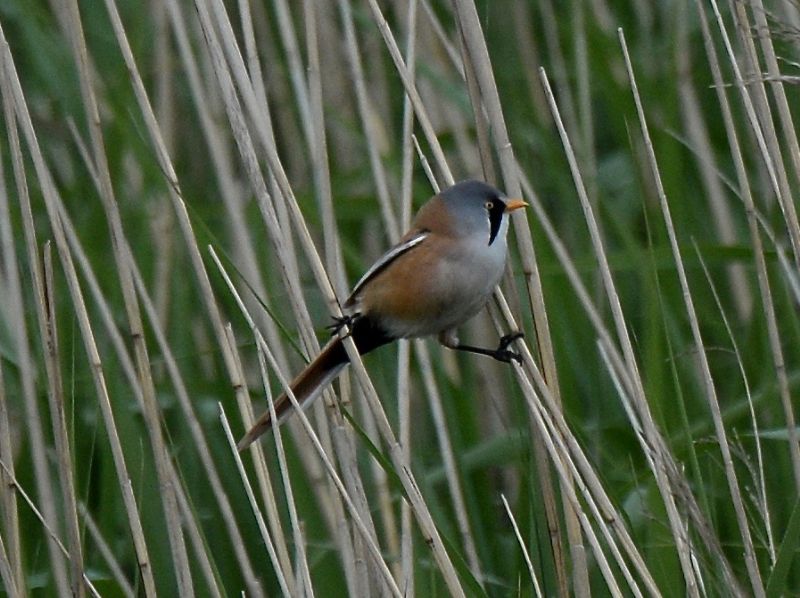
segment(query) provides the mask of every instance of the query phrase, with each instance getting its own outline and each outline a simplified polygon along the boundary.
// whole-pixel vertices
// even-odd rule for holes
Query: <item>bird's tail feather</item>
[[[337,337],[327,344],[316,358],[291,381],[290,387],[297,401],[303,409],[308,408],[321,393],[340,373],[349,361],[342,339]],[[351,331],[352,337],[360,354],[364,354],[393,340],[378,324],[363,316],[353,320]],[[238,450],[242,451],[270,428],[274,424],[269,409],[259,418],[237,445]],[[284,392],[275,400],[274,405],[278,426],[292,413],[292,403]]]

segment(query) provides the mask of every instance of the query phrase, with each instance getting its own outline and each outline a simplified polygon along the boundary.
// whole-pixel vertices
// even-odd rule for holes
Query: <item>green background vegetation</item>
[[[476,2],[477,30],[470,2],[381,2],[380,8],[404,55],[407,51],[408,10],[416,10],[415,83],[453,176],[487,178],[509,191],[523,184],[532,246],[518,230],[510,235],[511,273],[502,286],[534,357],[515,369],[446,351],[431,341],[411,345],[409,466],[457,574],[450,579],[415,523],[404,525],[407,491],[386,439],[377,434],[356,375],[344,386],[354,418],[323,434],[323,444],[376,536],[381,556],[405,595],[516,595],[615,594],[612,577],[622,593],[790,595],[798,588],[800,453],[793,422],[800,352],[798,220],[792,210],[800,185],[795,125],[800,13],[792,2],[721,3],[721,28],[709,2],[700,2],[709,33],[706,40],[696,2]],[[278,594],[282,591],[218,415],[224,409],[236,438],[246,429],[235,395],[249,395],[257,414],[266,409],[257,342],[212,256],[213,247],[288,378],[302,366],[312,330],[323,343],[332,311],[288,206],[295,200],[339,297],[398,235],[385,216],[420,206],[433,192],[421,155],[441,186],[448,180],[418,119],[407,129],[404,87],[368,1],[226,3],[236,42],[247,60],[250,27],[262,76],[248,63],[259,108],[270,117],[281,174],[263,146],[255,117],[244,108],[243,118],[280,221],[280,238],[267,225],[224,101],[219,71],[230,72],[234,58],[215,66],[197,12],[207,2],[119,2],[117,8],[158,126],[151,129],[104,2],[59,3],[9,0],[0,3],[3,114],[0,118],[0,454],[2,465],[1,579],[7,593],[91,592],[106,596],[193,591],[199,595]],[[272,436],[261,444],[271,482],[256,484],[260,451],[242,456],[261,505],[270,485],[286,537],[287,577],[299,596],[310,582],[318,596],[392,593],[295,417],[283,430],[292,496],[286,494]],[[621,541],[604,539],[611,518],[596,519],[582,493],[577,506],[600,539],[596,548],[582,535],[584,560],[576,557],[565,490],[545,447],[546,432],[531,417],[530,400],[552,411],[532,373],[543,363],[529,292],[536,287],[524,266],[534,249],[568,435],[581,449],[643,561],[629,581],[613,556]],[[152,567],[152,587],[143,581],[102,407],[101,371]],[[364,359],[395,433],[400,434],[398,378],[404,352],[393,345]],[[604,246],[593,244],[561,137],[541,83],[540,66],[548,76]],[[489,64],[519,171],[511,171],[487,85],[474,73]],[[621,353],[625,344],[610,307],[618,297],[637,367],[611,370],[603,354]],[[624,32],[657,164],[649,159],[617,29]],[[129,266],[113,239],[110,216],[116,213],[144,288],[124,290]],[[546,228],[551,225],[612,344],[606,346]],[[215,317],[230,327],[244,386],[237,387]],[[49,304],[37,295],[35,274],[50,253],[54,269]],[[484,314],[462,336],[492,346],[498,333]],[[43,310],[51,303],[58,333],[51,361],[42,336]],[[74,557],[69,521],[76,521],[82,559],[67,558],[50,542],[48,528]],[[81,309],[67,278],[74,259],[91,332],[81,326]],[[425,368],[441,400],[445,429],[431,415]],[[54,402],[62,398],[68,455],[54,432]],[[49,175],[36,162],[24,125],[27,110]],[[359,104],[349,49],[358,54],[367,105]],[[75,236],[58,243],[59,221],[45,202],[62,209]],[[661,446],[639,440],[641,418],[651,418]],[[134,335],[126,293],[142,310],[143,336]],[[24,187],[29,192],[36,255],[26,239]],[[664,507],[671,499],[689,535],[680,538]],[[191,428],[178,388],[190,399],[205,449]],[[290,292],[275,244],[294,257]],[[655,481],[662,463],[679,464],[667,477],[668,500]],[[83,43],[71,15],[79,14],[87,60],[83,76],[75,48]],[[102,146],[92,141],[91,102],[97,101]],[[163,140],[179,189],[154,144],[154,129]],[[192,248],[198,247],[211,287],[202,287]],[[214,491],[208,468],[215,468],[231,511]],[[316,32],[321,67],[314,70],[309,29]],[[489,58],[465,50],[483,35]],[[150,387],[155,401],[150,423],[141,399]],[[598,264],[608,261],[615,291],[604,284]],[[556,543],[548,532],[547,504],[555,509]],[[506,497],[523,541],[521,547],[500,495]],[[662,184],[672,223],[667,226],[656,180]],[[271,364],[266,368],[271,393],[281,389]],[[100,363],[87,359],[88,340],[96,345]],[[441,450],[445,434],[455,459],[450,464]],[[325,131],[325,167],[315,158]],[[711,397],[717,400],[722,428],[715,427]],[[74,484],[74,509],[65,495],[67,478]],[[693,314],[679,283],[685,271]],[[80,87],[88,72],[95,101]],[[569,463],[570,474],[583,481],[587,472]],[[382,176],[389,208],[380,209]],[[321,427],[329,408],[310,417]],[[629,395],[638,375],[642,394]],[[330,185],[331,213],[322,208]],[[604,576],[600,554],[612,563]],[[681,262],[669,242],[673,230]]]

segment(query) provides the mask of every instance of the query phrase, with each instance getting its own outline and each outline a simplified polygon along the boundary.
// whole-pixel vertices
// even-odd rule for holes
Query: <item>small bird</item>
[[[460,344],[456,330],[485,306],[504,272],[507,250],[508,213],[528,205],[520,199],[510,199],[493,186],[477,180],[468,180],[457,183],[434,196],[419,210],[408,233],[371,266],[358,282],[343,306],[344,317],[336,319],[331,327],[336,335],[319,354],[289,385],[300,406],[307,407],[349,362],[339,330],[347,326],[358,351],[362,355],[398,339],[438,335],[439,342],[447,348],[486,355],[503,362],[520,361],[520,356],[508,349],[509,344],[524,335],[516,333],[502,337],[496,350]],[[237,445],[242,451],[272,426],[271,413],[266,411]],[[273,403],[279,423],[291,413],[292,404],[284,393]]]

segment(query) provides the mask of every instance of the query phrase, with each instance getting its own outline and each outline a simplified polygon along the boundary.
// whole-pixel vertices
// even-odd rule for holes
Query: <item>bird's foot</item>
[[[521,364],[523,359],[519,353],[509,350],[508,346],[515,341],[524,337],[524,333],[520,332],[515,332],[502,336],[497,347],[490,355],[497,360],[505,363],[509,363],[514,360]]]
[[[360,315],[360,313],[353,314],[346,314],[340,317],[332,316],[334,323],[325,327],[330,330],[332,336],[338,335],[343,328],[351,326]]]

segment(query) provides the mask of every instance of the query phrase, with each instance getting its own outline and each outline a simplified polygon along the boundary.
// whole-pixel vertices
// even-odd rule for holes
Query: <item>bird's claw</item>
[[[502,336],[497,347],[492,356],[496,359],[505,363],[509,363],[514,360],[521,364],[522,362],[522,358],[520,354],[514,351],[508,350],[508,346],[515,341],[524,337],[524,333],[520,332],[515,332]]]
[[[335,323],[326,326],[326,329],[330,330],[332,336],[338,335],[343,328],[351,326],[360,314],[356,313],[357,314],[346,314],[340,317],[336,316],[331,316]]]

